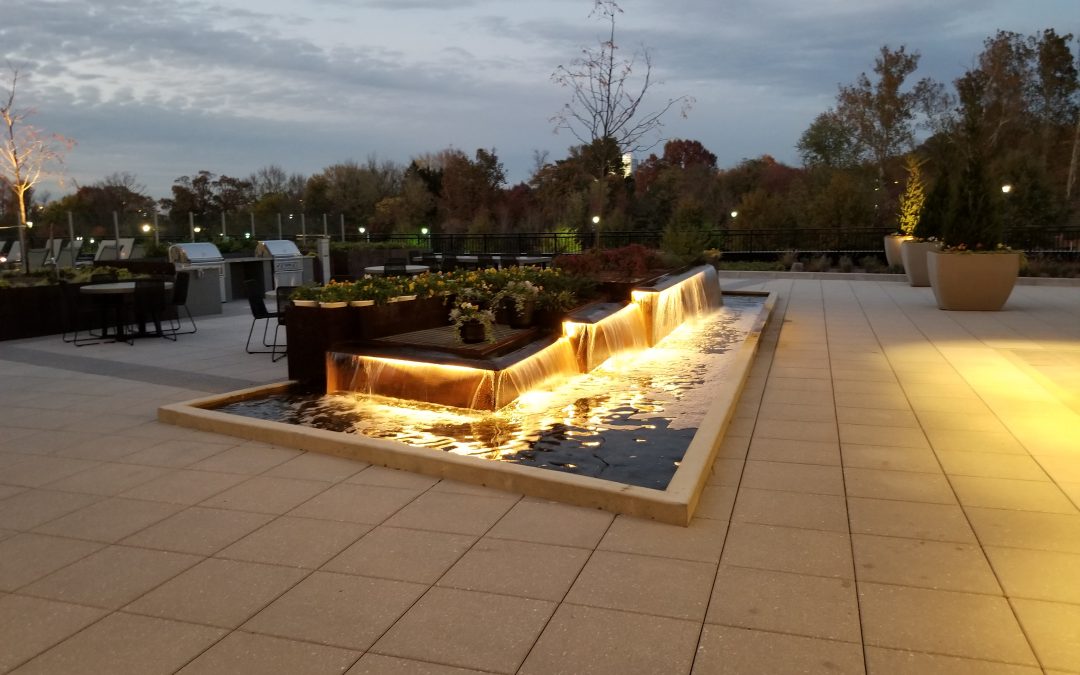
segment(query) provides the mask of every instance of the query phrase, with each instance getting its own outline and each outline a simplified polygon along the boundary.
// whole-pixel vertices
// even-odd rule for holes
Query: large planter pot
[[[903,242],[913,238],[908,235],[888,235],[884,237],[884,246],[887,263],[889,267],[901,267],[903,264],[901,250],[901,246]]]
[[[961,253],[930,251],[927,255],[930,284],[941,310],[996,311],[1001,309],[1010,295],[1018,277],[1020,253]]]
[[[901,246],[901,255],[903,266],[908,277],[910,285],[916,287],[924,287],[930,285],[929,275],[927,263],[927,252],[940,250],[940,242],[934,242],[909,240],[903,242]]]

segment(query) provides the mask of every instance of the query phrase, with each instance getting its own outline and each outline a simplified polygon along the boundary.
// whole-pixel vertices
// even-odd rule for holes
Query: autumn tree
[[[916,155],[910,154],[904,158],[904,168],[907,174],[907,178],[904,191],[900,198],[900,207],[899,220],[900,230],[907,235],[912,235],[918,223],[926,197],[925,185],[923,181],[921,166],[923,162]]]
[[[621,166],[622,153],[641,154],[657,144],[663,116],[674,107],[680,107],[684,117],[694,100],[686,95],[667,99],[649,110],[644,105],[654,84],[651,55],[647,48],[643,47],[624,58],[619,56],[616,38],[616,19],[623,11],[614,0],[596,0],[589,18],[598,18],[606,24],[606,35],[597,46],[583,49],[580,56],[566,65],[560,65],[552,75],[553,81],[569,90],[571,98],[552,119],[556,131],[566,130],[584,146],[599,149],[590,173],[598,183],[598,192],[606,188],[605,178],[614,166]],[[607,197],[601,194],[592,198],[597,205],[602,205]],[[599,246],[600,228],[596,232],[596,242]]]
[[[845,124],[835,110],[831,109],[818,115],[801,136],[796,146],[804,166],[809,167],[819,167],[828,169],[851,168],[857,164],[859,157],[859,151],[853,129]]]
[[[19,73],[18,69],[12,69],[11,86],[0,100],[0,118],[4,122],[3,143],[0,147],[0,177],[4,188],[12,194],[16,202],[20,245],[25,268],[29,270],[27,230],[27,201],[35,185],[48,175],[51,168],[62,165],[65,152],[75,145],[73,141],[57,134],[46,134],[24,120],[32,114],[31,110],[17,110],[15,104]]]

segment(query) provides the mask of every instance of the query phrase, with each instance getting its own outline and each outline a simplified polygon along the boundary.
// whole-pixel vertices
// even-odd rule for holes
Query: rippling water
[[[652,349],[612,359],[588,374],[576,377],[549,392],[531,392],[500,411],[473,411],[342,392],[325,395],[282,394],[230,404],[218,409],[229,413],[402,442],[410,445],[569,472],[656,489],[665,489],[712,401],[713,386],[725,379],[730,363],[729,350],[747,335],[764,301],[762,297],[725,296],[723,308],[696,323],[682,326]]]

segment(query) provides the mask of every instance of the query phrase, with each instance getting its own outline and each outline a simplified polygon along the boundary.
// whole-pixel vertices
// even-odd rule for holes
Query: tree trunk
[[[26,273],[30,273],[29,250],[29,240],[27,226],[25,196],[25,191],[15,189],[18,209],[19,238],[22,260],[22,267]]]
[[[1065,195],[1067,201],[1071,198],[1072,190],[1076,177],[1078,161],[1080,161],[1080,113],[1078,113],[1070,164],[1067,180]]]

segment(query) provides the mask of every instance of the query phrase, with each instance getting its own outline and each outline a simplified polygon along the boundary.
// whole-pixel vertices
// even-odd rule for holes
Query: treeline
[[[335,164],[307,177],[273,164],[242,178],[202,171],[176,179],[168,198],[154,201],[128,173],[115,175],[46,206],[35,219],[63,224],[71,211],[80,223],[111,225],[114,210],[130,222],[155,213],[178,234],[186,233],[190,217],[203,226],[214,226],[223,214],[242,223],[253,216],[264,228],[281,214],[292,233],[301,214],[307,215],[309,231],[318,231],[324,213],[336,227],[342,217],[352,233],[362,226],[369,233],[415,233],[425,226],[434,232],[591,231],[596,227],[608,230],[660,231],[687,246],[708,245],[707,232],[717,227],[756,229],[896,227],[899,197],[906,179],[904,159],[918,161],[929,184],[947,175],[961,147],[957,142],[961,110],[956,86],[977,85],[979,138],[989,181],[1013,188],[1000,205],[1007,227],[1055,229],[1076,223],[1077,161],[1080,150],[1080,90],[1071,34],[1058,35],[1052,28],[1031,36],[1002,31],[987,39],[968,72],[949,85],[915,77],[921,56],[902,47],[882,47],[871,70],[839,88],[834,106],[817,116],[797,141],[802,167],[787,166],[767,155],[742,161],[730,169],[718,169],[716,154],[696,140],[671,140],[628,172],[621,162],[601,159],[620,156],[610,139],[570,148],[567,158],[549,162],[546,153],[536,152],[530,179],[510,187],[495,149],[479,149],[470,155],[455,148],[416,157],[407,165],[378,158]],[[598,179],[597,162],[607,165]]]

